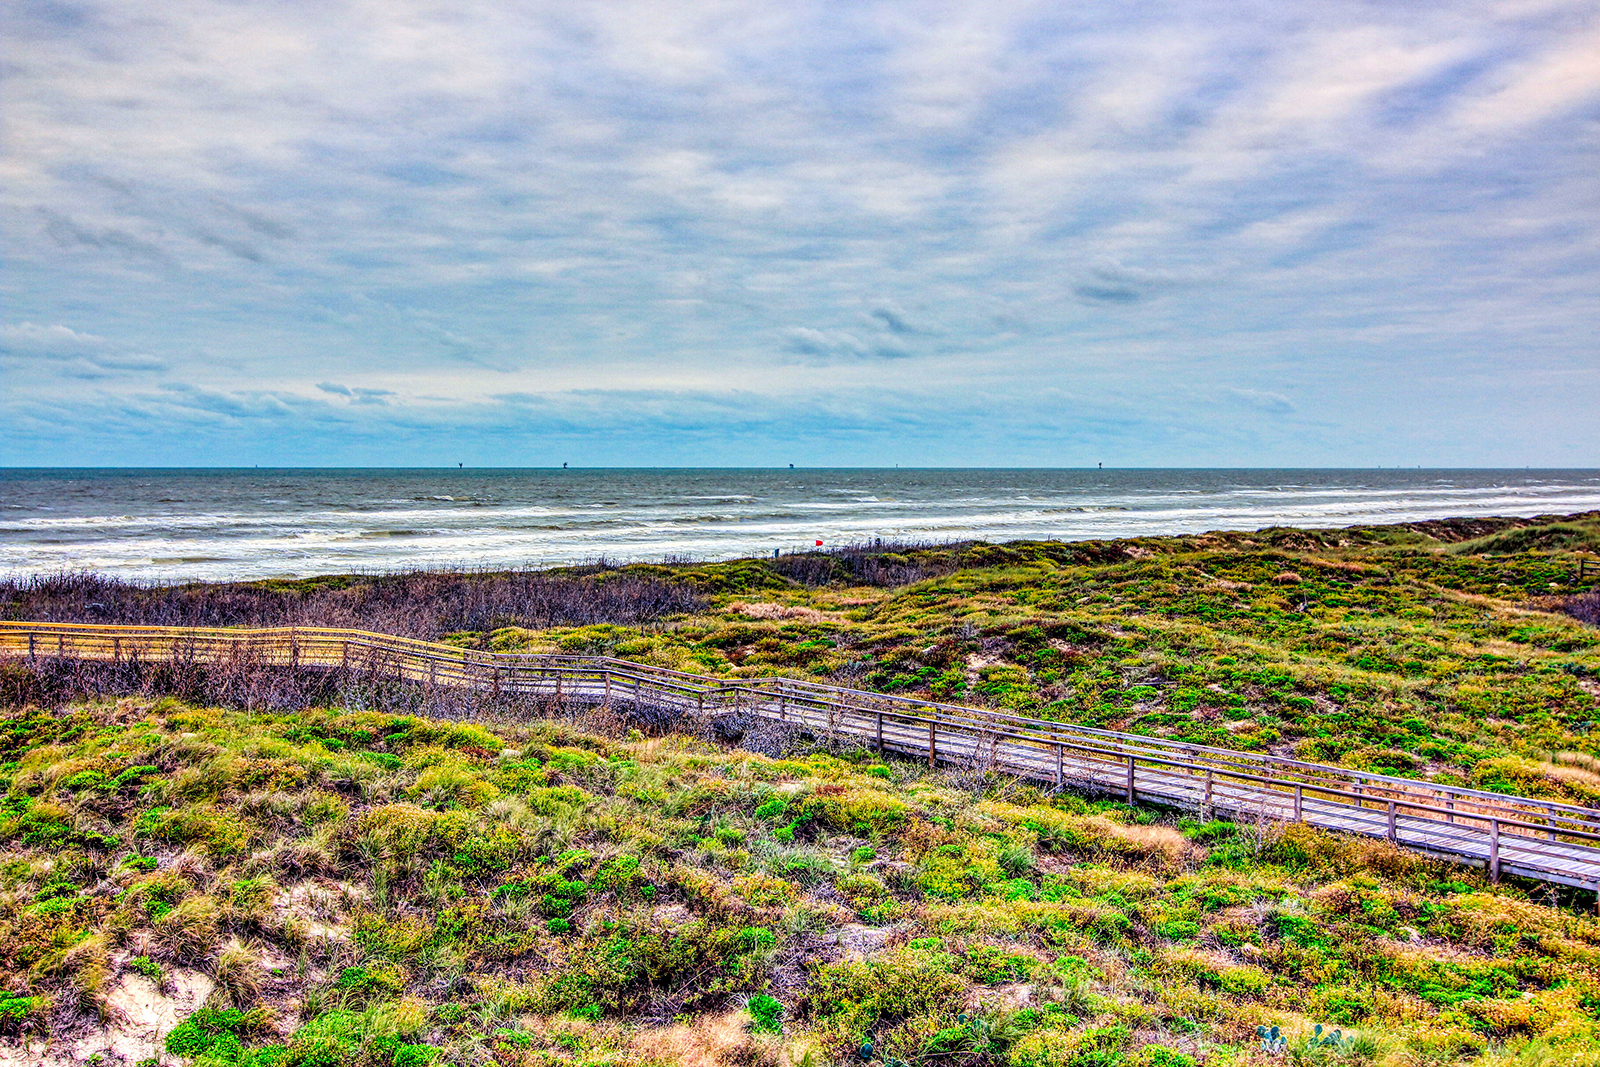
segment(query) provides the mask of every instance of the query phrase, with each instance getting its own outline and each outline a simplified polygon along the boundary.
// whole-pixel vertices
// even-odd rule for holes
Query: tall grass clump
[[[1600,626],[1600,591],[1592,591],[1566,597],[1559,602],[1559,610],[1582,622],[1595,626]]]
[[[388,574],[255,582],[172,585],[136,582],[92,573],[71,573],[0,580],[0,618],[13,620],[183,626],[310,626],[355,628],[425,639],[463,631],[485,633],[507,626],[535,628],[605,624],[634,625],[701,608],[705,599],[690,585],[620,570],[571,578],[539,571],[456,573],[415,570]]]

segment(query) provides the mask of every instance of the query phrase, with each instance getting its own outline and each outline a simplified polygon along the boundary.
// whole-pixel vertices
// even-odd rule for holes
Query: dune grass
[[[752,575],[752,562],[643,569],[665,581],[698,581],[708,592],[708,608],[648,627],[609,624],[532,630],[508,627],[482,637],[498,649],[603,653],[724,676],[795,674],[862,688],[1012,709],[1047,718],[1583,803],[1600,799],[1600,779],[1588,767],[1600,754],[1600,646],[1591,593],[1575,586],[1576,556],[1564,550],[1499,551],[1512,533],[1532,544],[1551,531],[1600,528],[1592,514],[1541,524],[1503,520],[1330,531],[1283,530],[1099,543],[1022,543],[919,549],[876,566],[936,574],[906,586],[849,585],[850,570],[832,560],[834,584],[774,586]]]
[[[0,584],[0,617],[97,621],[347,625],[500,650],[605,654],[722,676],[797,675],[860,688],[1011,709],[1058,720],[1583,803],[1600,799],[1600,630],[1594,565],[1580,588],[1578,561],[1600,528],[1600,514],[1536,520],[1478,519],[1334,530],[1285,529],[1101,542],[860,546],[770,560],[595,567],[496,575],[411,574],[146,588],[83,575]],[[240,703],[250,684],[175,689],[200,702]],[[327,699],[316,686],[293,685],[255,700],[281,706]],[[16,700],[38,699],[25,687],[13,687]]]
[[[0,1025],[15,1040],[94,1032],[118,983],[205,974],[211,998],[163,1039],[182,1062],[226,1064],[875,1063],[1098,1067],[1263,1061],[1257,1027],[1280,1026],[1296,1064],[1407,1064],[1593,1057],[1600,997],[1600,924],[1538,890],[1495,885],[1374,842],[1342,840],[1302,828],[1205,823],[840,752],[774,759],[682,738],[604,737],[550,722],[491,726],[330,709],[271,715],[131,699],[49,713],[14,711],[8,723],[0,846]],[[1317,1023],[1343,1031],[1338,1046],[1309,1042]]]
[[[148,671],[91,687],[122,699],[81,699],[81,682],[11,667],[1,680],[13,703],[0,717],[0,1039],[44,1054],[116,1029],[129,989],[203,995],[149,1050],[174,1062],[220,1065],[649,1064],[928,1067],[1169,1067],[1291,1060],[1295,1067],[1600,1064],[1600,935],[1592,895],[1503,884],[1372,842],[1342,839],[1299,827],[1208,822],[802,744],[775,759],[679,735],[646,737],[606,713],[470,704],[431,719],[398,688],[261,677],[254,686]],[[1585,803],[1600,799],[1600,633],[1588,624],[1574,556],[1600,516],[1094,542],[881,546],[767,561],[647,565],[506,578],[435,576],[118,591],[71,581],[6,586],[3,612],[87,618],[114,602],[120,621],[336,621],[503,650],[601,653],[729,677],[783,674]]]

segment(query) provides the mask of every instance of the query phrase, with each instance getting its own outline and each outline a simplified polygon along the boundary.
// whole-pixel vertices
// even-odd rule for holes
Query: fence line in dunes
[[[362,631],[315,628],[242,629],[156,627],[0,622],[0,656],[86,660],[224,662],[308,670],[348,669],[421,685],[598,704],[631,704],[705,716],[735,714],[776,721],[819,736],[855,739],[876,751],[1009,773],[1049,785],[1243,820],[1286,821],[1377,838],[1448,860],[1482,866],[1495,881],[1508,874],[1600,892],[1600,810],[1538,799],[1387,776],[1272,756],[1190,744],[956,705],[841,688],[793,678],[717,679],[606,657],[493,653]]]

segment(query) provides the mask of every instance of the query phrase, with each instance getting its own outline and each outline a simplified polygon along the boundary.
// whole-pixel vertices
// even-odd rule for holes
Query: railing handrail
[[[1345,778],[1358,779],[1366,783],[1414,790],[1419,788],[1463,798],[1520,802],[1543,807],[1547,806],[1600,819],[1600,810],[1558,801],[1509,794],[1316,763],[1291,757],[1274,756],[1109,730],[1054,720],[1037,719],[999,710],[949,704],[898,695],[858,690],[776,675],[757,678],[719,679],[611,657],[558,654],[495,654],[501,656],[514,655],[527,660],[601,661],[625,669],[672,675],[723,688],[759,689],[775,683],[820,692],[934,709],[976,722],[1002,721],[1117,740],[1122,743],[1174,751],[1192,755],[1208,755],[1277,768],[1300,770],[1310,773],[1332,771]]]
[[[357,629],[294,626],[250,628],[0,621],[0,637],[70,635],[80,638],[164,638],[167,645],[188,640],[248,645],[277,638],[296,648],[304,642],[389,651],[427,661],[495,668],[529,666],[543,669],[601,670],[631,680],[670,681],[675,690],[705,693],[731,691],[812,701],[857,713],[890,714],[905,722],[925,723],[1043,745],[1063,745],[1082,752],[1214,772],[1285,788],[1309,788],[1369,802],[1388,802],[1467,820],[1490,820],[1549,832],[1553,825],[1524,823],[1510,815],[1440,807],[1416,799],[1424,792],[1438,798],[1534,809],[1548,819],[1600,828],[1600,810],[1555,801],[1384,775],[1295,759],[1213,747],[1017,715],[1013,713],[860,690],[780,676],[722,679],[608,656],[494,652]],[[1349,793],[1333,783],[1351,783],[1401,794],[1397,796]],[[1562,835],[1590,837],[1590,832],[1562,825]],[[1274,772],[1294,771],[1301,779],[1285,778]]]

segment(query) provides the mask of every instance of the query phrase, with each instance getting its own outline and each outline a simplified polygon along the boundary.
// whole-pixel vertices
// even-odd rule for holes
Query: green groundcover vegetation
[[[1256,1028],[1279,1026],[1297,1063],[1446,1063],[1481,1055],[1520,1061],[1599,1056],[1600,924],[1533,887],[1500,887],[1374,842],[1342,840],[1299,828],[1197,822],[846,754],[773,759],[679,738],[605,740],[550,723],[498,728],[340,711],[268,716],[130,699],[60,715],[20,714],[11,720],[0,868],[0,1027],[42,1050],[49,1036],[111,1027],[119,988],[202,985],[209,998],[162,1038],[165,1054],[199,1064],[363,1065],[677,1062],[1075,1065],[1079,1067],[1253,1061],[1267,1056]],[[1338,1042],[1309,1043],[1317,1023]]]
[[[1506,884],[1388,847],[1293,826],[1215,822],[1047,792],[1026,783],[800,746],[776,759],[681,736],[645,737],[599,715],[571,722],[459,723],[347,707],[267,714],[149,697],[4,711],[0,733],[0,1055],[221,1065],[648,1064],[924,1067],[1164,1067],[1292,1062],[1295,1067],[1600,1064],[1600,930],[1591,896]],[[451,638],[501,648],[603,652],[728,676],[786,673],[1589,803],[1595,796],[1596,631],[1557,611],[1576,590],[1569,534],[1540,539],[1526,525],[1482,531],[1450,527],[1228,535],[1088,545],[981,545],[904,554],[905,584],[852,584],[849,569],[800,582],[759,561],[639,569],[699,586],[707,607],[647,628],[506,629]]]
[[[1488,789],[1587,803],[1600,800],[1600,630],[1558,610],[1578,600],[1578,549],[1600,548],[1600,515],[1508,527],[1511,520],[1459,521],[1325,531],[1289,529],[1110,542],[983,544],[871,557],[875,568],[946,574],[898,587],[852,585],[846,560],[826,560],[839,571],[831,583],[801,587],[759,562],[627,568],[700,585],[714,608],[647,628],[606,626],[459,634],[452,639],[507,650],[601,653],[729,677],[792,674],[859,688],[1010,709],[1023,714]],[[1592,554],[1583,590],[1600,584]]]

